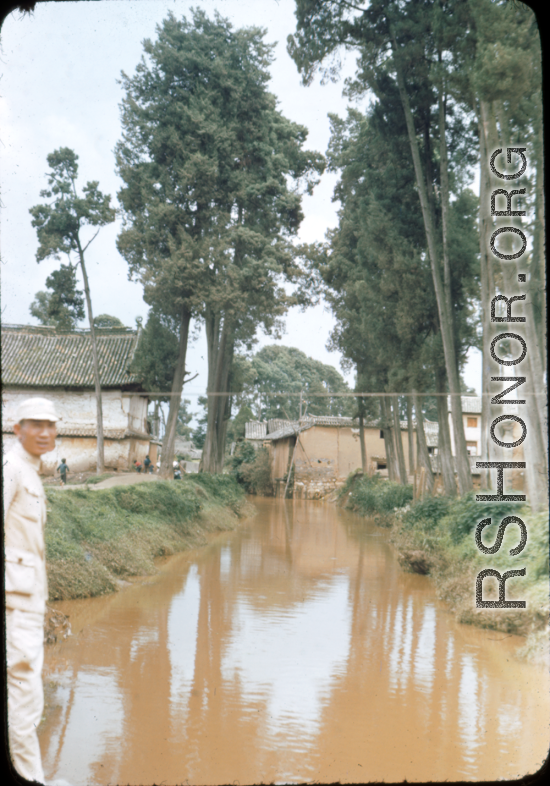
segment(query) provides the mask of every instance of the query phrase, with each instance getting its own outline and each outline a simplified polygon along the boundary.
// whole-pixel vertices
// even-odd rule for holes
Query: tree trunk
[[[393,422],[393,429],[397,461],[399,479],[402,485],[407,485],[408,479],[405,461],[403,446],[400,420],[399,413],[398,396],[392,396]]]
[[[208,350],[209,373],[208,396],[208,408],[207,429],[203,454],[201,471],[217,474],[221,473],[223,468],[228,415],[230,408],[229,395],[219,395],[228,393],[228,386],[233,357],[234,343],[232,328],[228,320],[224,318],[222,324],[219,316],[213,314],[206,322]]]
[[[101,386],[98,355],[90,291],[87,273],[84,258],[84,254],[79,239],[77,239],[79,258],[83,279],[90,329],[92,349],[94,380],[96,401],[97,423],[97,457],[96,471],[99,475],[104,472],[104,439],[102,409],[102,401]]]
[[[507,297],[526,294],[526,299],[513,312],[522,315],[521,306],[526,322],[513,324],[514,331],[522,335],[529,349],[525,363],[526,383],[523,387],[526,401],[524,420],[529,423],[527,440],[524,445],[527,467],[527,482],[529,489],[529,501],[534,508],[539,509],[547,503],[546,480],[548,471],[547,396],[544,383],[544,364],[542,360],[542,349],[544,345],[544,327],[537,324],[534,292],[530,285],[519,287],[517,275],[525,268],[525,263],[520,260],[513,261],[499,260],[502,279],[502,288]],[[494,113],[489,113],[487,125],[487,136],[491,141],[493,147],[501,146],[503,150],[510,145],[508,129],[509,125],[505,107],[499,103],[499,118],[501,127],[500,138]],[[520,218],[507,217],[496,220],[499,225],[519,226],[521,222]],[[511,251],[511,237],[508,232],[503,238],[501,246],[505,253]],[[503,188],[503,182],[493,176],[492,181],[495,187]],[[508,323],[501,323],[501,328],[505,333],[510,329]],[[540,480],[540,475],[545,478],[543,489]],[[509,189],[513,184],[509,181],[505,181]],[[518,373],[520,367],[514,367]]]
[[[493,460],[489,432],[491,413],[491,406],[490,402],[492,393],[490,348],[493,332],[490,317],[490,305],[495,290],[493,264],[488,252],[490,236],[493,224],[490,213],[490,196],[491,188],[488,149],[488,137],[489,107],[486,102],[480,100],[478,116],[478,129],[480,152],[480,197],[479,220],[480,263],[482,340],[481,419],[481,460],[485,462]],[[481,488],[492,489],[490,471],[482,468],[480,478]]]
[[[440,174],[441,196],[441,219],[442,231],[443,265],[444,274],[443,283],[446,310],[451,322],[452,336],[456,335],[454,320],[451,289],[451,275],[448,251],[448,229],[449,195],[448,160],[446,141],[446,114],[444,84],[442,79],[440,85],[438,100],[440,139]]]
[[[168,418],[166,424],[162,447],[160,474],[162,478],[168,479],[173,478],[173,471],[174,449],[178,414],[180,405],[185,375],[185,364],[191,313],[186,307],[182,306],[180,317],[178,356],[172,384]]]
[[[449,426],[447,399],[444,382],[444,377],[441,369],[436,369],[436,380],[437,404],[439,431],[438,445],[440,469],[443,480],[444,489],[446,496],[456,496],[456,484]]]
[[[414,409],[416,417],[416,428],[419,451],[418,456],[418,461],[425,469],[428,490],[432,493],[434,485],[434,475],[428,450],[424,427],[424,422],[420,398],[413,388],[413,397]]]
[[[409,470],[409,474],[415,474],[415,462],[414,441],[413,412],[411,396],[406,396],[407,416],[408,449]]]
[[[395,482],[399,482],[399,477],[394,448],[394,441],[391,424],[391,414],[389,411],[389,403],[385,395],[380,397],[381,406],[384,442],[385,443],[386,461],[389,480]]]
[[[533,398],[533,394],[536,390],[537,384],[530,373],[526,377],[526,381],[522,388],[527,404],[523,406],[520,415],[524,420],[527,431],[527,438],[524,443],[525,476],[527,489],[527,501],[533,511],[537,512],[548,508],[549,503],[548,494],[548,480],[547,457],[543,445],[540,431],[534,422],[537,409],[533,406],[529,406],[529,400]],[[511,453],[510,449],[505,449],[505,453]],[[511,460],[509,457],[504,460]]]
[[[359,436],[361,455],[362,472],[367,475],[367,457],[364,426],[364,402],[362,397],[358,397],[358,409],[359,431]]]
[[[160,433],[160,423],[159,406],[159,402],[157,398],[154,405],[153,424],[153,435],[158,441]]]
[[[445,365],[451,400],[451,410],[456,447],[456,460],[460,494],[464,494],[472,489],[473,485],[464,432],[461,402],[459,374],[455,348],[452,313],[448,312],[444,286],[442,281],[438,255],[434,220],[430,208],[428,192],[422,166],[419,147],[410,104],[404,81],[397,42],[392,23],[389,22],[392,40],[398,88],[405,117],[423,218],[437,304],[445,359]],[[445,134],[444,126],[439,133]]]

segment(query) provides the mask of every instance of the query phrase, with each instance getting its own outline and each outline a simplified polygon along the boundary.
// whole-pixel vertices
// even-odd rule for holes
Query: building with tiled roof
[[[274,419],[264,422],[250,422],[245,425],[245,439],[258,446],[265,445],[269,449],[274,489],[277,495],[284,493],[286,481],[291,465],[293,470],[293,494],[298,497],[309,498],[321,497],[343,484],[350,473],[361,468],[361,451],[359,439],[359,420],[348,417],[326,416],[305,416],[297,421]],[[378,472],[385,478],[388,474],[385,450],[384,435],[378,423],[365,422],[364,426],[366,447],[370,471]],[[407,422],[400,422],[405,453],[405,460],[408,472],[408,439]],[[416,443],[412,449],[416,453]]]
[[[297,421],[277,419],[246,424],[245,438],[257,445],[262,444],[269,448],[271,460],[273,482],[278,494],[283,491],[291,464],[294,470],[294,492],[297,496],[312,497],[322,496],[344,482],[350,472],[361,467],[361,457],[358,420],[346,417],[319,416],[315,417],[304,417]],[[461,396],[463,421],[472,474],[478,477],[480,471],[475,467],[481,452],[481,398],[476,396]],[[364,427],[368,468],[370,472],[377,472],[383,477],[388,477],[384,434],[377,422],[365,422]],[[439,423],[424,419],[424,430],[434,472],[440,473],[438,449],[439,437]],[[406,421],[400,421],[406,468],[409,474],[408,430]],[[454,436],[452,420],[449,413],[449,423],[452,451],[455,456]],[[411,449],[416,463],[416,438]],[[412,426],[416,433],[416,422]],[[511,403],[510,412],[515,408]]]
[[[59,418],[56,449],[43,457],[43,470],[47,474],[54,472],[62,457],[67,459],[70,470],[80,472],[95,468],[97,447],[97,418],[90,331],[57,332],[54,328],[19,325],[3,325],[2,330],[2,426],[4,451],[15,438],[13,431],[16,408],[21,400],[34,396],[44,396],[54,401]],[[128,328],[96,328],[96,332],[102,395],[106,468],[130,469],[135,459],[142,460],[149,451],[150,436],[148,432],[147,416],[148,398],[143,392],[140,378],[130,371],[131,365],[139,339],[139,331]]]

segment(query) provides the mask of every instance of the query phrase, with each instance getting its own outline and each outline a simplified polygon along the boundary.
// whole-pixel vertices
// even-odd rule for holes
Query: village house
[[[342,417],[308,417],[295,421],[276,419],[245,424],[245,439],[256,447],[267,446],[270,452],[273,485],[277,495],[283,495],[291,463],[294,471],[294,497],[319,498],[343,484],[350,473],[361,468],[361,455],[358,420]],[[462,401],[464,429],[474,484],[479,485],[480,470],[475,466],[481,455],[481,397],[463,396]],[[365,423],[364,429],[367,458],[367,472],[388,478],[383,432],[377,424]],[[432,468],[436,474],[440,473],[438,448],[439,428],[438,423],[425,419],[424,426],[428,451],[431,457]],[[407,423],[402,421],[401,431],[406,469],[410,478],[409,456]],[[514,473],[513,488],[522,488],[523,482],[521,473]],[[523,452],[521,446],[514,449],[514,460],[522,461]],[[456,456],[453,426],[449,415],[452,451]],[[515,413],[515,405],[508,405],[502,411],[508,414]],[[413,447],[415,466],[417,461],[417,441],[415,437]],[[514,435],[522,428],[512,421]],[[512,441],[512,436],[506,436],[506,441]],[[416,423],[413,430],[416,437]]]
[[[272,477],[277,495],[284,493],[287,474],[292,462],[294,474],[294,496],[300,498],[320,498],[345,482],[350,473],[361,468],[361,453],[358,421],[347,417],[320,416],[303,418],[298,421],[271,420],[266,423],[267,432],[264,442],[269,448],[271,456]],[[377,424],[366,423],[364,428],[368,467],[368,471],[388,477],[383,433]],[[408,464],[408,435],[406,422],[401,422],[402,436],[407,474],[410,470]],[[254,433],[253,441],[258,441],[260,430],[251,427],[247,433]],[[416,443],[412,448],[416,458]]]
[[[17,406],[23,399],[34,396],[45,396],[54,402],[59,418],[55,450],[41,457],[43,474],[53,474],[61,459],[65,458],[72,472],[95,470],[97,453],[97,417],[90,333],[85,330],[58,332],[53,328],[6,324],[2,329],[2,423],[3,451],[8,450],[15,439],[13,428]],[[153,447],[147,421],[148,398],[143,392],[139,377],[129,371],[139,338],[139,331],[128,328],[96,328],[102,393],[105,459],[106,469],[131,470],[135,459],[142,461]]]

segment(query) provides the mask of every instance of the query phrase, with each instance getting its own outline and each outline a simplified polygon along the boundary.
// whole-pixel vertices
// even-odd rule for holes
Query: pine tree
[[[46,156],[50,170],[47,175],[49,188],[41,191],[40,196],[52,201],[34,206],[29,211],[33,217],[32,226],[36,228],[39,244],[36,254],[37,263],[51,257],[59,259],[61,252],[69,257],[69,266],[62,266],[55,276],[51,276],[53,293],[47,307],[50,314],[67,314],[67,304],[63,304],[63,297],[70,297],[74,315],[80,315],[77,295],[69,268],[73,270],[71,255],[75,255],[82,275],[88,316],[92,349],[95,391],[97,410],[97,474],[104,472],[104,447],[102,405],[100,373],[91,297],[85,260],[85,252],[102,227],[115,221],[116,210],[110,206],[110,196],[102,194],[99,190],[97,181],[90,181],[82,188],[82,197],[77,194],[76,184],[78,173],[78,156],[69,148],[63,147]],[[82,231],[86,226],[98,228],[87,244],[82,238]]]
[[[294,299],[286,294],[281,281],[293,281],[299,273],[291,240],[303,218],[298,184],[310,192],[323,166],[322,156],[301,149],[308,133],[304,127],[288,121],[277,109],[275,98],[267,89],[273,47],[263,42],[264,32],[256,28],[233,30],[229,22],[217,15],[211,21],[201,10],[194,10],[190,21],[169,15],[158,29],[158,40],[143,42],[147,58],[143,58],[132,78],[122,75],[126,95],[122,107],[123,138],[116,149],[118,171],[125,184],[119,194],[126,224],[117,244],[132,272],[144,283],[145,300],[164,314],[179,320],[179,354],[173,383],[161,471],[168,475],[184,373],[190,317],[204,319],[208,354],[208,417],[202,469],[209,472],[221,472],[230,407],[229,384],[236,347],[249,346],[259,325],[270,332]]]

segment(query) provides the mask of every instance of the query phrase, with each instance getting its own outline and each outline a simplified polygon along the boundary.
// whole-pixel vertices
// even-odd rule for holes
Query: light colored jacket
[[[46,498],[38,472],[40,465],[40,459],[30,455],[19,442],[4,456],[3,476],[5,572],[6,590],[6,608],[43,613],[48,595],[45,558],[44,530],[46,519]]]

